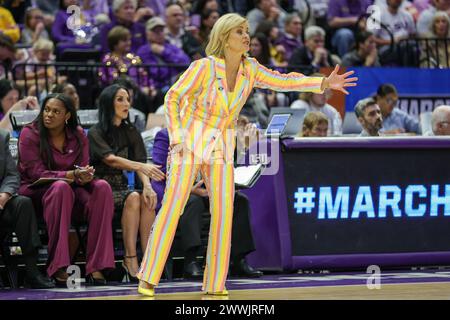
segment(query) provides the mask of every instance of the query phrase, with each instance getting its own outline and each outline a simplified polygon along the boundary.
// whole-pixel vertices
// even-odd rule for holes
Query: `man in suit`
[[[55,287],[53,283],[48,277],[41,274],[37,267],[38,248],[41,244],[38,233],[35,212],[31,201],[29,198],[17,195],[17,191],[20,183],[20,177],[9,149],[9,133],[3,130],[0,130],[0,168],[0,238],[3,242],[6,236],[13,232],[17,235],[26,268],[25,285],[30,288],[37,289],[46,289]]]
[[[196,259],[197,254],[201,248],[201,232],[203,224],[203,212],[209,212],[209,201],[207,190],[202,186],[203,182],[199,181],[193,187],[185,208],[180,220],[178,229],[181,239],[182,247],[185,254],[184,261],[184,278],[193,279],[203,279],[203,272]],[[246,263],[245,256],[255,250],[249,218],[250,212],[249,201],[245,195],[236,191],[234,201],[233,226],[231,240],[231,259],[230,267],[231,275],[235,276],[256,278],[261,276],[262,272],[254,269]],[[169,135],[167,129],[163,129],[156,134],[153,148],[152,159],[155,164],[161,166],[161,171],[166,172],[166,164],[169,151]],[[157,194],[158,202],[156,210],[157,212],[160,208],[166,185],[166,181],[159,181],[151,180],[152,187]]]

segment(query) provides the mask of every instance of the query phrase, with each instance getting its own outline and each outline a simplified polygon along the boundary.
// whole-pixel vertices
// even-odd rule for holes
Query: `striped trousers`
[[[234,194],[234,171],[233,163],[224,163],[222,150],[213,153],[209,163],[194,163],[194,153],[184,149],[182,157],[179,152],[168,159],[168,174],[166,186],[161,208],[158,213],[154,222],[147,247],[137,277],[141,280],[157,286],[159,282],[172,244],[179,220],[189,197],[195,179],[200,171],[209,194],[210,204],[211,220],[205,269],[202,290],[209,292],[214,292],[224,290],[228,271],[231,242],[231,235]]]

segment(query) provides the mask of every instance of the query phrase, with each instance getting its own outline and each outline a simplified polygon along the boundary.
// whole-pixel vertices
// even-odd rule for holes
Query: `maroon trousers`
[[[48,231],[48,253],[49,257],[47,272],[50,277],[59,269],[70,265],[69,240],[69,231],[73,215],[78,219],[87,219],[88,225],[86,274],[101,270],[115,267],[112,232],[112,221],[114,213],[114,205],[111,187],[105,180],[96,179],[84,186],[70,185],[63,181],[57,181],[48,186],[36,189],[26,188],[21,190],[21,194],[30,197],[33,201],[37,212],[42,212]]]

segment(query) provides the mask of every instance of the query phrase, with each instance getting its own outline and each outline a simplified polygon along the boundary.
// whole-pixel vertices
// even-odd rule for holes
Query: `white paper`
[[[234,178],[235,184],[241,185],[244,186],[248,186],[261,168],[262,164],[256,164],[258,165],[254,165],[237,167],[234,170]]]

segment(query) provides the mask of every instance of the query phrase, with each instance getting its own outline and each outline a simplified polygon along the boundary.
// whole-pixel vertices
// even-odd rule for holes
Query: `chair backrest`
[[[23,110],[19,111],[14,111],[10,113],[10,119],[12,126],[15,131],[20,131],[25,125],[30,123],[34,120],[35,120],[38,115],[40,111],[38,110]]]
[[[355,113],[353,112],[346,112],[345,115],[343,123],[343,134],[357,134],[361,133],[362,129],[362,127],[357,118]]]
[[[84,128],[89,128],[98,123],[98,109],[84,109],[82,110],[78,110],[77,113],[78,118],[80,125]]]
[[[64,49],[59,60],[59,61],[66,62],[83,62],[87,63],[96,62],[100,62],[102,53],[101,50],[93,49],[69,48],[71,49]]]
[[[432,112],[422,112],[420,115],[420,125],[422,134],[426,134],[427,133],[432,132],[432,126],[431,122],[432,116]]]

